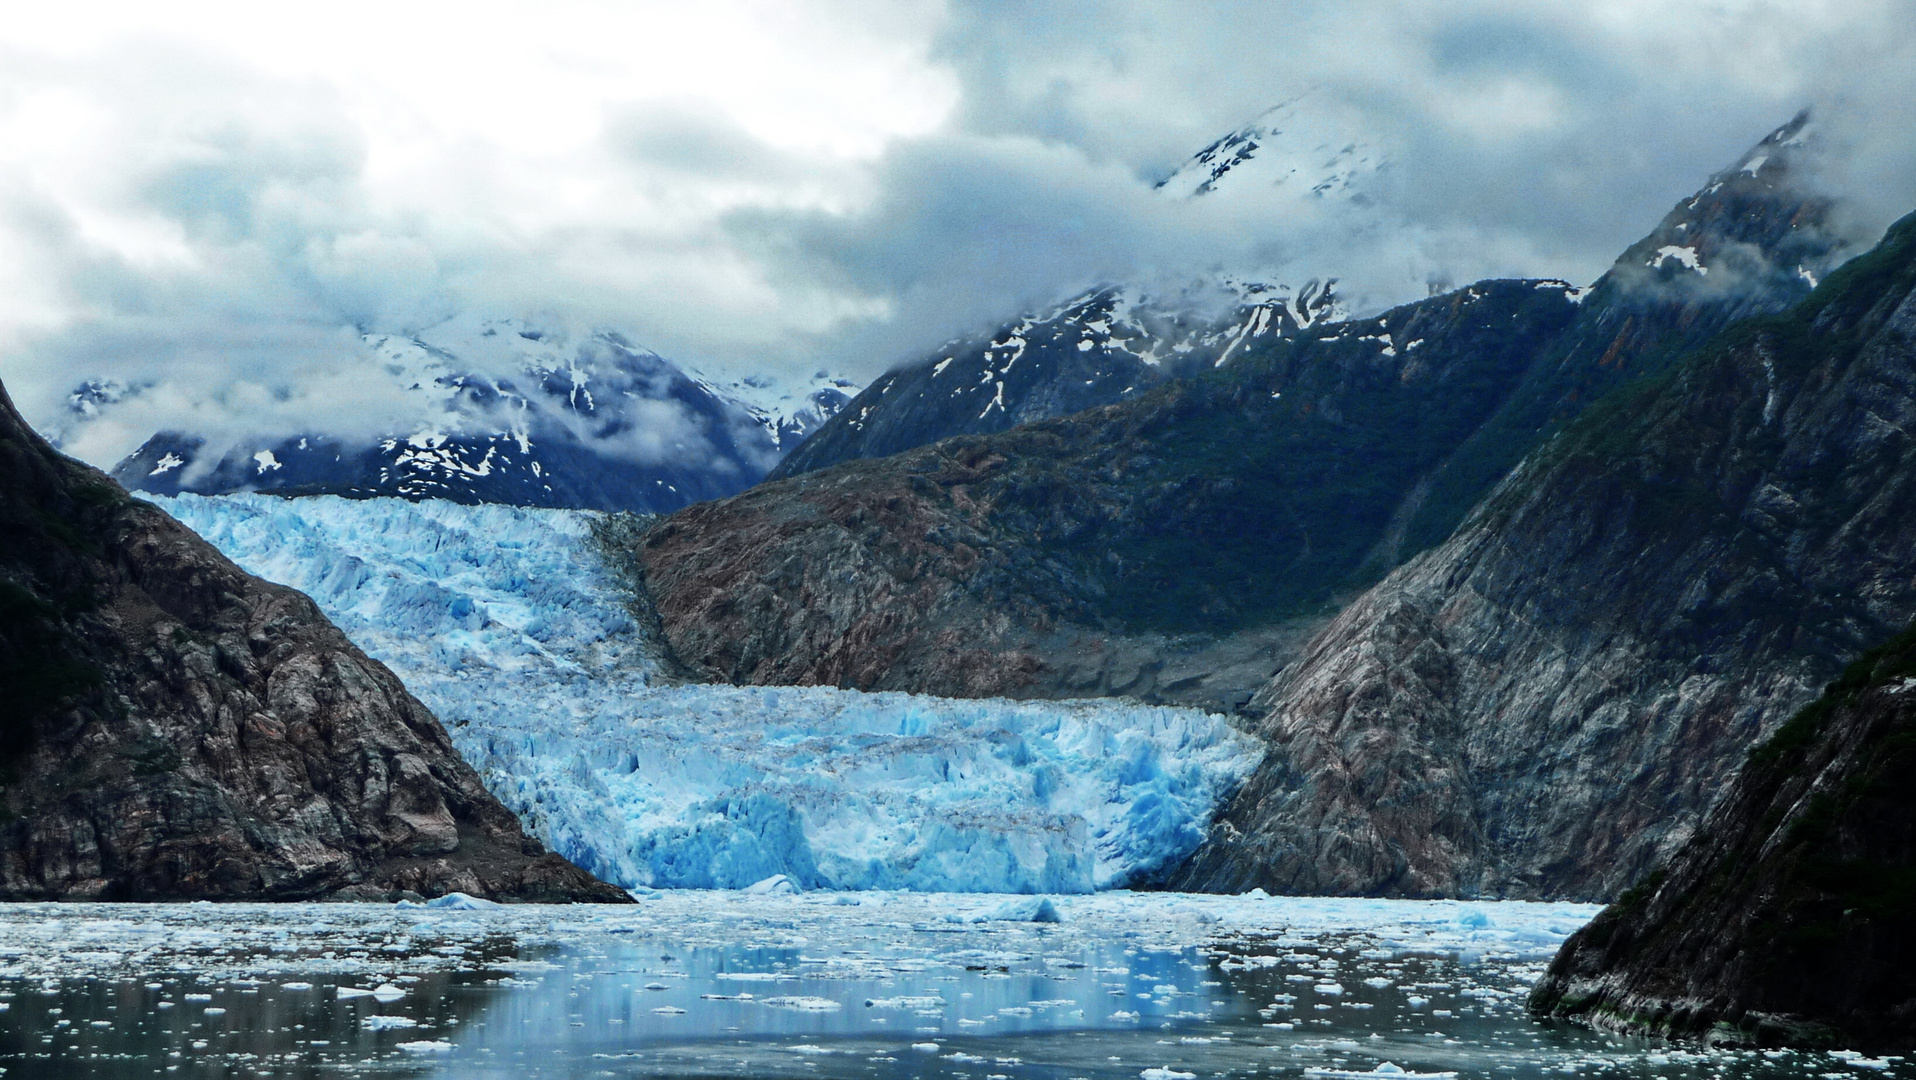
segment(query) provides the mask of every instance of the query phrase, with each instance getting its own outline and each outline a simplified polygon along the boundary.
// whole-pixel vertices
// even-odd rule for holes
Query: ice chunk
[[[802,890],[785,874],[776,874],[753,883],[742,891],[750,895],[785,894],[793,894]]]
[[[841,1003],[832,999],[812,996],[783,996],[759,999],[759,1004],[769,1007],[808,1012],[820,1012],[835,1011],[842,1008]]]
[[[361,1027],[370,1030],[384,1030],[404,1028],[412,1028],[418,1026],[418,1022],[410,1017],[383,1015],[374,1015],[363,1018],[361,1022]]]
[[[904,996],[899,997],[868,999],[864,1003],[867,1008],[924,1010],[945,1008],[948,1003],[940,996]]]
[[[1375,1080],[1381,1077],[1393,1080],[1454,1080],[1459,1074],[1454,1071],[1420,1072],[1408,1071],[1387,1061],[1367,1071],[1314,1067],[1308,1067],[1303,1070],[1303,1076],[1328,1080]]]
[[[1049,897],[1014,897],[968,916],[966,921],[975,922],[1003,921],[1045,923],[1060,923],[1064,921],[1062,915]]]
[[[1180,1071],[1167,1067],[1145,1068],[1140,1074],[1141,1080],[1195,1080],[1197,1073]]]
[[[423,905],[428,908],[458,910],[481,910],[497,908],[503,906],[494,901],[471,896],[462,892],[453,892],[428,901]]]
[[[391,983],[383,983],[371,991],[371,995],[377,1002],[387,1003],[399,1000],[405,997],[407,992]]]
[[[449,1052],[455,1047],[449,1042],[438,1040],[423,1040],[397,1043],[397,1049],[402,1051],[416,1054]]]

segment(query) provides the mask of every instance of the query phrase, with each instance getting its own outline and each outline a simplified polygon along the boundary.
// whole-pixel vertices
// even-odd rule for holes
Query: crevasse
[[[1114,701],[1026,702],[804,688],[674,685],[659,676],[642,635],[590,538],[591,512],[395,500],[185,495],[156,501],[252,573],[304,590],[362,649],[391,667],[439,717],[488,785],[548,846],[602,877],[626,886],[738,888],[781,872],[806,888],[1080,893],[1124,884],[1192,851],[1219,802],[1257,765],[1262,746],[1218,717],[1191,710]]]

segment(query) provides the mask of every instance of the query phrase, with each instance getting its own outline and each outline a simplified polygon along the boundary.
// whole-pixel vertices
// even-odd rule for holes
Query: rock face
[[[1184,887],[1436,895],[1613,897],[1687,840],[1754,744],[1805,703],[1852,655],[1916,617],[1916,517],[1916,346],[1916,219],[1906,219],[1872,252],[1846,265],[1789,314],[1741,323],[1671,370],[1604,400],[1531,458],[1444,544],[1412,560],[1341,613],[1258,697],[1272,753],[1174,883]]]
[[[0,896],[9,899],[286,899],[383,897],[405,890],[429,896],[456,890],[500,899],[621,902],[628,898],[530,840],[454,751],[438,721],[384,667],[363,655],[300,593],[250,577],[160,510],[131,498],[102,473],[61,456],[27,426],[0,389],[0,701]]]
[[[1855,662],[1812,703],[1756,750],[1721,805],[1669,867],[1630,892],[1567,942],[1529,1001],[1538,1015],[1575,1018],[1608,1028],[1734,1044],[1847,1046],[1881,1052],[1916,1048],[1916,788],[1916,627]]]
[[[1557,333],[1578,311],[1563,282],[1491,282],[1302,339],[1283,339],[1244,356],[1226,375],[1174,383],[1133,401],[990,436],[954,439],[888,459],[852,462],[688,509],[658,524],[633,551],[676,657],[699,675],[721,681],[836,685],[957,695],[1068,696],[1119,694],[1229,708],[1241,706],[1336,599],[1374,580],[1397,559],[1396,527],[1430,460],[1440,460],[1500,405],[1539,341]]]

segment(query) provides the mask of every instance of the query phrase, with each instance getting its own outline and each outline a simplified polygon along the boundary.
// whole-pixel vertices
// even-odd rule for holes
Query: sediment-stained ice
[[[873,889],[1077,893],[1123,885],[1193,850],[1219,801],[1257,764],[1262,746],[1220,718],[1189,710],[1117,702],[1017,702],[839,690],[670,684],[590,538],[592,513],[377,499],[187,496],[155,500],[248,570],[305,591],[365,651],[391,666],[442,721],[491,789],[548,845],[592,872],[629,887],[740,888],[783,876],[791,889]]]

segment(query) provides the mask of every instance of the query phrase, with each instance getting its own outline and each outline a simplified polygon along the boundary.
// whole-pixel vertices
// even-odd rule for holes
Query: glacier
[[[619,578],[600,558],[592,533],[598,512],[389,499],[182,494],[153,500],[253,574],[305,591],[367,653],[385,663],[442,719],[460,752],[540,840],[587,870],[628,888],[742,888],[781,874],[801,889],[1083,893],[1135,883],[1194,850],[1218,805],[1260,761],[1263,744],[1214,714],[1113,700],[1053,702],[965,699],[829,688],[685,684],[668,678]]]

